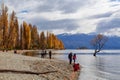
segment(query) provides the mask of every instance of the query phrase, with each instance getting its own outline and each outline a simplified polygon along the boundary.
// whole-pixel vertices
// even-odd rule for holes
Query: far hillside
[[[63,33],[65,34],[61,34],[57,35],[58,38],[63,41],[64,45],[66,49],[76,49],[84,47],[90,49],[94,48],[90,45],[90,41],[95,37],[95,35],[87,34],[71,34]],[[114,36],[110,36],[112,37],[108,36],[108,40],[104,47],[104,49],[120,49],[120,37]]]

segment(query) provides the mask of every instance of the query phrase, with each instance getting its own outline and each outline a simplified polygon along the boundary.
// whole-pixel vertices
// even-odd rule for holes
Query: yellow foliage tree
[[[27,48],[25,49],[30,49],[31,43],[31,31],[29,26],[27,26],[26,29],[26,44]]]
[[[47,44],[49,49],[64,49],[64,46],[61,40],[58,39],[54,34],[50,33],[47,32]]]
[[[22,39],[26,41],[24,43],[23,46],[24,49],[29,49],[30,48],[31,40],[31,31],[29,26],[24,20],[23,25],[23,32],[22,30],[23,34],[22,37],[24,38]]]
[[[8,36],[9,34],[8,39],[7,45],[8,44],[7,48],[15,49],[17,47],[18,43],[19,39],[18,41],[19,37],[19,33],[17,32],[19,32],[19,28],[17,18],[15,15],[15,12],[13,11],[10,17],[10,22],[9,26],[10,24],[9,28],[9,32]]]
[[[41,32],[40,35],[39,41],[40,45],[40,49],[46,49],[46,40],[44,32]]]
[[[63,49],[64,47],[63,43],[52,33],[47,32],[47,36],[46,37],[44,32],[41,32],[39,35],[37,28],[37,26],[32,26],[32,24],[29,24],[24,21],[23,22],[19,28],[19,25],[18,20],[14,11],[12,13],[10,16],[10,18],[8,15],[8,8],[2,4],[2,9],[0,13],[0,49],[18,49],[19,46],[19,49],[32,49],[30,48],[34,49],[38,48],[43,49]],[[9,18],[9,22],[8,20],[8,16]],[[20,32],[19,30],[20,27]]]
[[[3,34],[2,39],[2,45],[3,49],[5,49],[7,44],[6,44],[8,36],[8,9],[5,5],[4,7],[4,4],[2,4],[2,9],[1,16],[1,20],[2,34]]]
[[[39,35],[37,30],[37,26],[34,25],[32,28],[32,25],[30,25],[31,29],[31,47],[35,49],[39,47],[38,43],[39,45]]]

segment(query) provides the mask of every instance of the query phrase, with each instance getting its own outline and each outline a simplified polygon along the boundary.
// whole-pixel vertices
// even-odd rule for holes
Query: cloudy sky
[[[90,34],[103,33],[107,35],[115,35],[120,36],[120,0],[4,0],[5,5],[7,5],[9,9],[9,12],[10,14],[13,9],[16,13],[18,18],[19,18],[19,22],[25,21],[34,25],[37,25],[39,31],[50,31],[56,34],[67,33],[85,33]]]

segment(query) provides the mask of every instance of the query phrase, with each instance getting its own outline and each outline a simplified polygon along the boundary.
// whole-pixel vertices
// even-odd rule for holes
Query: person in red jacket
[[[76,53],[75,55],[74,53],[73,58],[74,64],[76,60]]]
[[[74,63],[73,67],[74,71],[76,71],[80,70],[80,66],[79,63]]]

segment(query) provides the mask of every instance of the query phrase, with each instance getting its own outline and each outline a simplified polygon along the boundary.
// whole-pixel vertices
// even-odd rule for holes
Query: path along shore
[[[68,64],[68,62],[62,60],[52,59],[44,59],[35,57],[31,57],[25,56],[18,54],[14,54],[14,52],[12,51],[10,52],[0,52],[0,80],[77,80],[79,75],[79,70],[78,72],[74,72],[73,69],[72,65]]]

